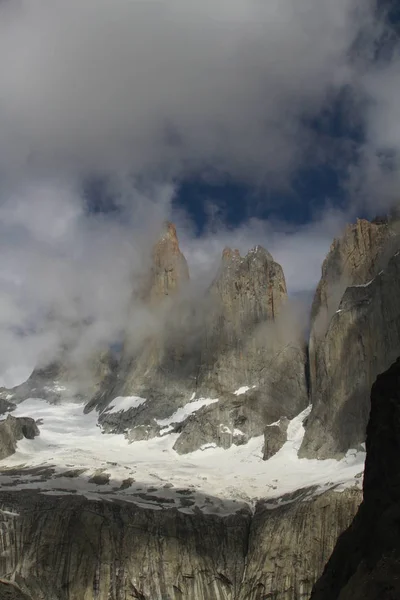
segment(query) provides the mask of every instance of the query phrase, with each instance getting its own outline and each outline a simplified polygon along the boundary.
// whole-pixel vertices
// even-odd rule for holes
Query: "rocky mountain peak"
[[[240,260],[241,258],[240,254],[238,249],[232,249],[229,247],[225,247],[222,253],[222,261],[225,262],[235,260]]]
[[[274,260],[270,252],[266,250],[263,246],[259,245],[256,245],[255,247],[250,250],[246,256],[247,259],[257,259],[265,261],[269,261],[274,262]]]
[[[163,230],[157,245],[169,242],[175,248],[178,253],[179,251],[179,244],[177,234],[176,227],[173,223],[169,221],[165,221],[163,225]]]
[[[239,320],[247,319],[252,313],[251,322],[258,322],[265,319],[273,319],[278,313],[287,297],[286,283],[281,266],[275,262],[271,254],[261,246],[257,245],[242,258],[237,249],[225,248],[222,254],[221,267],[211,287],[211,294],[218,296],[219,301],[230,314],[233,310],[242,316]]]
[[[347,286],[364,284],[375,276],[381,267],[380,258],[390,237],[395,235],[387,221],[372,222],[365,219],[357,219],[356,223],[347,225],[342,236],[334,240],[324,261],[322,267],[321,279],[318,285],[314,298],[312,309],[312,317],[315,318],[321,310],[327,311],[329,317],[334,313]]]
[[[152,257],[152,266],[148,293],[146,294],[151,303],[157,303],[165,297],[178,291],[181,287],[183,283],[189,280],[189,272],[186,260],[180,249],[175,225],[170,222],[165,222],[163,230],[159,239],[153,248]]]

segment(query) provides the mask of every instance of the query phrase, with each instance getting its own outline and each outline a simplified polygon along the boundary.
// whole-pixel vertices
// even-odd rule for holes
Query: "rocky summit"
[[[173,223],[165,223],[148,257],[150,266],[132,284],[132,294],[119,354],[106,346],[79,361],[67,346],[48,364],[39,364],[24,384],[0,392],[0,598],[39,600],[295,600],[397,599],[396,460],[399,439],[397,406],[399,362],[382,375],[400,354],[400,246],[396,216],[373,221],[360,220],[346,228],[342,237],[334,241],[324,263],[312,306],[308,340],[287,291],[284,271],[267,250],[258,245],[242,256],[237,249],[224,248],[216,273],[210,273],[209,286],[201,286],[192,278]],[[366,474],[362,491],[364,460],[367,453]]]

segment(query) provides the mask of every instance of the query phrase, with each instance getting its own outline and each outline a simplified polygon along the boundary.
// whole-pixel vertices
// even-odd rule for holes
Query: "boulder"
[[[31,439],[40,434],[39,430],[33,418],[25,417],[13,417],[12,415],[8,415],[6,419],[0,422],[0,459],[3,459],[13,454],[16,449],[18,441],[24,438]]]
[[[282,447],[287,440],[287,431],[289,423],[289,420],[283,417],[275,424],[268,425],[264,430],[263,460],[267,460],[277,453]]]

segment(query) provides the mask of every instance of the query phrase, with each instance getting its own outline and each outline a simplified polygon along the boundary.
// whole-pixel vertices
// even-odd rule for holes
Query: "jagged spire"
[[[152,258],[153,260],[149,296],[151,301],[155,302],[159,301],[164,297],[176,292],[180,288],[183,283],[189,279],[189,272],[186,260],[180,249],[175,225],[167,220],[164,225],[160,238],[153,248]]]

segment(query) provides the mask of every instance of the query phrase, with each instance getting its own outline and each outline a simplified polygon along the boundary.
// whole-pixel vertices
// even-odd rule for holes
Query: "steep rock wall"
[[[323,266],[323,274],[314,299],[310,340],[310,374],[312,411],[307,423],[305,437],[300,452],[301,456],[322,458],[339,457],[349,449],[356,447],[365,440],[365,432],[369,411],[369,390],[378,373],[386,369],[400,351],[400,340],[398,326],[398,309],[394,298],[398,291],[398,255],[389,261],[390,255],[400,240],[388,223],[376,224],[359,219],[356,225],[348,227],[343,239],[334,242]]]
[[[181,434],[175,448],[180,453],[192,451],[207,443],[228,447],[233,443],[243,443],[255,435],[262,435],[266,425],[283,417],[293,418],[307,405],[305,374],[305,350],[300,333],[291,320],[283,271],[266,250],[258,246],[242,258],[237,250],[224,249],[220,268],[209,289],[201,297],[183,293],[188,277],[186,262],[180,251],[175,229],[171,224],[166,233],[156,245],[153,254],[153,269],[144,288],[143,300],[162,323],[154,337],[147,340],[135,353],[128,339],[114,379],[87,406],[87,410],[95,408],[100,411],[99,422],[111,432],[127,432],[132,440],[157,435],[161,428],[157,423],[170,417],[193,397],[219,398],[219,402],[200,411],[183,422],[171,425]],[[138,395],[147,401],[130,410],[117,413],[108,411],[109,402],[116,396]],[[239,388],[246,388],[249,393],[234,395]]]
[[[399,530],[400,514],[400,470],[398,458],[400,450],[400,358],[387,371],[378,377],[372,388],[371,397],[371,413],[368,425],[366,444],[367,454],[364,480],[363,501],[352,524],[340,537],[322,576],[315,586],[310,600],[397,600],[400,596],[400,534]]]
[[[31,491],[1,492],[0,578],[14,582],[32,600],[120,600],[128,598],[148,600],[259,600],[272,597],[276,600],[289,600],[306,598],[340,532],[351,520],[357,507],[360,492],[349,490],[339,493],[331,491],[315,497],[307,490],[295,497],[286,497],[271,509],[260,503],[253,518],[250,512],[243,509],[234,514],[223,516],[203,514],[200,510],[186,513],[173,509],[157,510],[143,508],[124,502],[90,501],[81,496],[50,496]]]

